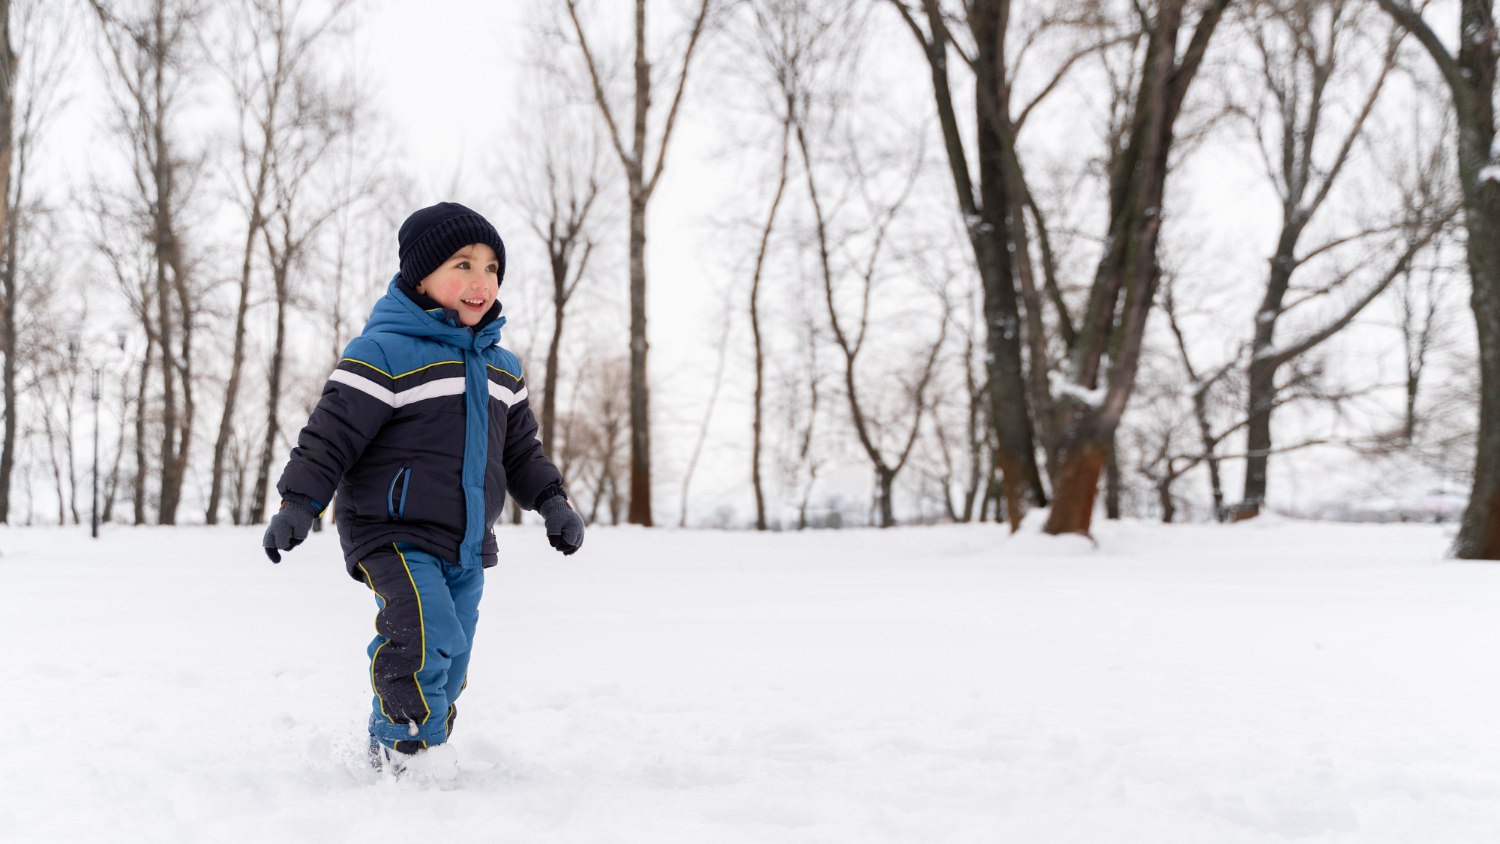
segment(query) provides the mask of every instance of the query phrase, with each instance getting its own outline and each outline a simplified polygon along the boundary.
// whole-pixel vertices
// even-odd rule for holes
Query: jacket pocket
[[[388,490],[388,519],[395,521],[403,519],[410,482],[411,466],[402,466],[392,478]]]

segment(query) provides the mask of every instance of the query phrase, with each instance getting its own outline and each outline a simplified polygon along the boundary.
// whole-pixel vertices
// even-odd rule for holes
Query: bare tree
[[[1399,0],[1376,0],[1382,8],[1415,37],[1435,62],[1450,91],[1457,128],[1457,160],[1464,207],[1468,265],[1472,287],[1471,304],[1478,328],[1480,377],[1478,446],[1472,493],[1453,550],[1458,558],[1500,560],[1500,145],[1496,145],[1497,127],[1496,110],[1497,66],[1500,62],[1500,28],[1496,22],[1494,0],[1460,0],[1458,49],[1456,57],[1424,19],[1424,11]]]
[[[312,21],[298,20],[304,11],[301,3],[289,7],[279,0],[238,0],[233,9],[232,39],[218,68],[229,81],[237,104],[239,168],[235,178],[235,193],[246,218],[237,291],[230,367],[210,470],[210,491],[205,517],[208,524],[217,524],[224,487],[224,463],[236,418],[246,346],[246,320],[250,305],[255,257],[264,236],[275,154],[312,108],[304,96],[311,65],[332,27],[353,0],[337,0]]]
[[[763,219],[759,222],[757,244],[751,268],[747,309],[753,344],[752,361],[754,372],[751,429],[751,482],[756,511],[755,528],[762,531],[768,528],[763,470],[766,387],[766,344],[761,317],[762,290],[771,254],[771,244],[790,177],[792,158],[792,130],[797,110],[807,108],[806,100],[814,94],[808,82],[821,65],[839,64],[860,36],[853,3],[813,4],[806,0],[755,0],[744,5],[745,22],[734,29],[741,34],[738,45],[743,56],[734,72],[750,80],[754,89],[765,92],[764,110],[774,119],[779,131],[773,189]]]
[[[173,136],[183,84],[190,78],[193,61],[189,54],[205,5],[199,0],[150,0],[133,13],[123,12],[98,0],[89,0],[102,26],[108,54],[113,63],[119,131],[130,152],[137,215],[154,255],[152,305],[154,309],[161,378],[161,434],[158,517],[162,524],[174,524],[191,446],[195,404],[192,368],[193,320],[201,293],[188,258],[184,236],[187,205],[198,163],[183,157]]]
[[[867,253],[857,258],[858,264],[850,267],[835,266],[832,208],[825,201],[826,188],[820,189],[817,166],[807,125],[809,116],[799,111],[795,114],[794,131],[813,215],[819,280],[822,284],[829,325],[841,355],[844,391],[858,442],[876,473],[876,504],[880,527],[895,525],[892,493],[896,478],[912,454],[928,404],[927,394],[951,321],[947,290],[940,291],[942,311],[938,336],[909,380],[901,385],[902,396],[896,416],[904,421],[907,432],[891,434],[896,422],[878,418],[867,406],[868,396],[862,396],[858,374],[859,357],[870,335],[872,299],[891,232],[920,172],[922,152],[919,148],[911,173],[892,200],[866,199],[872,220],[864,231],[840,237],[847,251],[851,240],[868,239]],[[858,316],[847,322],[840,314],[836,289],[845,276],[853,276],[857,286]],[[871,188],[873,181],[860,164],[858,149],[851,150],[848,160],[855,167],[851,179],[863,189]],[[894,439],[894,454],[888,454],[881,441]]]
[[[1228,516],[1221,474],[1221,459],[1218,453],[1218,446],[1229,433],[1242,427],[1244,423],[1236,425],[1229,431],[1214,432],[1210,409],[1214,388],[1232,374],[1241,364],[1243,351],[1209,372],[1202,372],[1193,364],[1188,342],[1180,321],[1175,285],[1169,282],[1164,287],[1163,309],[1179,356],[1179,360],[1188,380],[1190,398],[1201,450],[1196,459],[1176,473],[1170,464],[1160,476],[1165,513],[1171,483],[1175,477],[1202,462],[1207,465],[1214,518],[1219,521],[1226,521]],[[1171,520],[1169,515],[1164,515],[1165,522]]]
[[[820,471],[828,458],[816,445],[825,391],[823,382],[826,377],[819,356],[821,341],[817,315],[821,310],[821,291],[815,291],[811,284],[798,284],[792,292],[795,299],[795,354],[782,359],[778,380],[781,401],[778,413],[772,415],[784,422],[776,464],[779,476],[797,508],[797,530],[809,528],[809,509]]]
[[[1354,0],[1260,0],[1248,9],[1256,57],[1265,93],[1253,106],[1240,106],[1255,131],[1260,159],[1281,203],[1281,224],[1261,302],[1254,319],[1248,385],[1247,463],[1242,501],[1236,509],[1236,519],[1256,516],[1265,501],[1272,440],[1272,409],[1277,403],[1277,376],[1279,369],[1344,328],[1385,288],[1378,282],[1320,329],[1307,333],[1307,341],[1278,346],[1276,335],[1284,314],[1291,308],[1343,286],[1358,274],[1336,270],[1323,273],[1308,265],[1351,243],[1367,250],[1379,247],[1368,242],[1395,229],[1383,220],[1356,234],[1342,234],[1305,247],[1302,242],[1345,171],[1397,60],[1401,30],[1365,33],[1371,25]],[[1380,59],[1361,91],[1358,58],[1373,48]],[[1311,275],[1323,289],[1299,290],[1297,281]],[[1337,94],[1345,88],[1357,91],[1346,109]],[[1351,116],[1341,124],[1338,117],[1347,110]],[[1337,133],[1330,145],[1324,135]]]
[[[513,197],[532,233],[545,248],[551,283],[552,329],[548,343],[543,386],[540,425],[544,451],[552,455],[557,431],[558,382],[568,306],[591,271],[590,261],[598,245],[599,207],[603,191],[600,149],[592,133],[579,130],[560,104],[550,103],[538,108],[541,119],[540,131],[527,136],[533,147],[518,167],[509,173]]]
[[[1008,62],[1006,51],[1011,21],[1010,0],[975,0],[963,4],[963,15],[947,13],[939,0],[921,0],[912,7],[904,0],[890,0],[922,50],[930,72],[939,121],[959,207],[982,283],[987,334],[988,418],[994,440],[1007,517],[1014,531],[1029,505],[1047,503],[1036,456],[1033,418],[1051,419],[1050,400],[1046,392],[1048,356],[1035,351],[1045,344],[1040,303],[1033,280],[1025,213],[1031,211],[1043,248],[1047,248],[1045,221],[1028,188],[1015,143],[1029,113],[1058,86],[1079,58],[1099,48],[1093,44],[1063,63],[1049,84],[1013,116],[1013,78],[1022,56]],[[976,136],[972,144],[979,175],[974,176],[953,97],[949,66],[950,53],[956,53],[974,76]],[[1024,329],[1017,287],[1018,281],[1031,297]],[[1033,347],[1028,371],[1022,348],[1023,329]],[[1058,312],[1066,334],[1072,331],[1065,309]],[[964,31],[971,44],[966,48],[953,38]]]
[[[1450,298],[1448,294],[1451,278],[1446,268],[1435,262],[1429,266],[1408,268],[1394,284],[1398,324],[1402,339],[1405,398],[1401,439],[1408,447],[1416,442],[1420,417],[1418,407],[1421,388],[1431,355],[1440,345],[1447,328],[1441,305]]]
[[[1187,0],[1163,0],[1141,9],[1147,41],[1129,127],[1110,175],[1109,234],[1057,400],[1061,436],[1054,478],[1054,503],[1043,531],[1050,533],[1089,533],[1100,474],[1133,387],[1148,315],[1159,279],[1157,252],[1165,188],[1177,117],[1229,0],[1209,0],[1186,43],[1180,38]]]
[[[66,332],[65,341],[57,346],[66,349],[66,356],[55,354],[47,370],[38,373],[37,383],[31,384],[31,390],[46,395],[41,408],[45,436],[57,491],[60,524],[79,524],[77,455],[75,437],[78,388],[81,369],[88,365],[81,357],[82,338],[76,328]]]
[[[1190,421],[1182,411],[1181,398],[1187,387],[1178,371],[1164,355],[1148,356],[1139,377],[1131,412],[1122,424],[1117,441],[1118,450],[1124,454],[1124,461],[1150,484],[1159,517],[1163,523],[1172,523],[1176,518],[1180,498],[1174,491],[1174,484],[1198,463],[1185,453],[1184,444],[1191,441]]]
[[[18,319],[18,306],[24,296],[19,242],[25,238],[31,192],[30,171],[43,134],[56,109],[58,86],[68,65],[68,53],[63,38],[68,25],[56,9],[33,0],[13,4],[7,0],[0,0],[0,103],[0,231],[3,235],[3,263],[0,267],[0,354],[5,358],[0,373],[4,404],[3,432],[0,436],[0,523],[9,522],[11,482],[15,461],[19,397],[17,387],[23,356],[23,320]]]
[[[938,491],[937,496],[949,520],[961,523],[973,522],[986,482],[987,443],[984,410],[986,401],[983,363],[980,356],[984,341],[981,319],[955,319],[955,327],[959,329],[963,345],[960,352],[940,364],[945,381],[934,390],[934,403],[929,417],[936,451],[936,467],[929,474]],[[977,309],[977,295],[971,295],[967,313]],[[956,483],[961,489],[961,499],[955,503],[952,491]],[[962,389],[950,381],[954,372],[961,376]],[[954,414],[961,418],[956,424],[951,418]]]
[[[7,265],[0,279],[0,341],[0,351],[4,356],[3,370],[4,426],[0,442],[0,522],[9,522],[11,478],[13,470],[17,419],[17,354],[15,306],[17,290],[13,259],[7,245]],[[13,152],[15,83],[17,56],[11,33],[11,0],[0,0],[0,56],[0,231],[4,231],[7,244],[14,240],[9,217],[10,199],[10,177]]]
[[[775,187],[760,235],[751,277],[748,308],[749,320],[753,341],[752,359],[754,370],[752,414],[751,476],[756,512],[756,530],[767,530],[767,523],[762,466],[765,383],[765,352],[760,315],[760,296],[771,240],[788,181],[791,156],[790,138],[799,82],[796,60],[802,52],[795,32],[806,15],[800,6],[784,11],[753,6],[762,51],[778,83],[784,105],[778,117],[781,125],[779,162]],[[779,12],[791,19],[783,22],[769,17]]]
[[[132,524],[141,525],[147,522],[148,484],[153,455],[150,433],[161,418],[149,401],[160,339],[153,300],[156,260],[152,246],[140,238],[139,210],[128,196],[122,197],[95,183],[88,197],[87,215],[94,223],[90,233],[91,245],[104,261],[131,315],[141,327],[144,343],[138,359],[125,361],[125,368],[135,370],[125,377],[128,383],[121,386],[126,396],[133,395],[128,401],[131,419],[133,467],[130,473]]]
[[[285,387],[285,344],[288,312],[292,303],[293,273],[306,268],[312,246],[339,209],[367,192],[356,185],[339,185],[344,192],[321,190],[316,177],[325,169],[341,138],[352,132],[355,125],[355,105],[347,91],[339,92],[308,77],[297,80],[296,110],[286,138],[276,145],[270,158],[270,205],[260,232],[272,283],[275,324],[269,370],[266,428],[250,502],[249,521],[261,522],[271,482],[270,471],[276,458],[278,440],[282,438],[280,406]]]
[[[691,65],[714,0],[700,0],[688,32],[686,48],[674,65],[678,68],[675,90],[657,146],[654,164],[648,164],[648,118],[653,95],[652,62],[648,59],[646,17],[648,0],[634,0],[634,117],[628,144],[608,94],[604,72],[580,20],[579,0],[564,0],[591,82],[595,102],[607,126],[608,136],[622,165],[628,190],[630,230],[629,255],[631,301],[630,384],[631,456],[629,522],[649,526],[653,524],[651,501],[651,453],[647,351],[645,246],[647,241],[646,212],[664,168],[670,142],[687,85]]]
[[[130,386],[131,373],[129,367],[125,366],[119,370],[119,401],[117,418],[121,422],[117,427],[114,449],[114,455],[105,477],[104,488],[101,492],[102,502],[101,522],[106,523],[112,522],[114,517],[114,508],[121,487],[123,459],[126,452],[127,434],[131,429],[124,421],[132,417],[132,404]],[[122,359],[129,361],[122,348]]]
[[[330,261],[328,267],[333,283],[326,286],[327,298],[321,311],[326,318],[327,371],[336,367],[348,342],[360,331],[365,305],[384,293],[383,282],[390,278],[388,253],[390,233],[399,227],[407,198],[415,192],[408,177],[392,164],[393,144],[382,129],[383,119],[367,108],[353,112],[354,124],[338,138],[328,166],[328,190],[348,200],[338,203],[328,227]],[[359,78],[352,74],[336,83],[348,92],[353,103],[369,102]]]
[[[623,443],[628,423],[629,389],[628,361],[621,357],[591,364],[589,378],[578,380],[585,385],[587,411],[582,413],[566,440],[567,446],[574,454],[570,464],[570,476],[578,478],[584,488],[572,494],[590,496],[587,522],[598,522],[600,506],[607,508],[611,524],[619,524],[621,505],[624,500],[621,479],[626,467]],[[575,415],[570,411],[565,417]]]
[[[703,414],[696,437],[683,473],[681,488],[678,527],[687,527],[691,484],[708,438],[712,419],[723,385],[731,337],[732,313],[730,300],[726,297],[717,332],[717,337],[714,372]]]

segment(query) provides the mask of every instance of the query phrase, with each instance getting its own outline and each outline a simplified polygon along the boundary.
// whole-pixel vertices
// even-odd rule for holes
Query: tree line
[[[1400,0],[1067,0],[699,0],[687,5],[566,1],[528,8],[528,114],[501,182],[516,229],[546,268],[546,339],[534,341],[542,435],[591,519],[654,525],[662,490],[649,336],[647,320],[649,222],[666,172],[684,166],[683,126],[716,127],[714,155],[736,171],[733,213],[711,223],[725,247],[722,323],[713,338],[691,449],[674,461],[685,524],[700,457],[741,449],[754,528],[803,527],[851,519],[889,526],[902,518],[1008,521],[1047,506],[1047,533],[1088,533],[1097,508],[1232,520],[1256,517],[1268,505],[1278,454],[1329,444],[1464,480],[1471,492],[1454,551],[1459,557],[1500,559],[1500,156],[1495,140],[1497,28],[1490,0],[1411,5]],[[103,355],[114,364],[102,393],[118,426],[105,444],[101,506],[107,518],[174,524],[189,500],[208,522],[260,522],[294,430],[326,374],[288,366],[314,347],[330,366],[353,330],[409,180],[382,137],[384,116],[339,54],[361,19],[354,0],[143,0],[70,6],[0,0],[7,52],[0,84],[0,179],[5,189],[0,305],[5,411],[0,466],[0,520],[14,521],[15,482],[54,489],[58,521],[78,520],[80,386]],[[128,317],[81,337],[48,297],[49,238],[72,217],[34,193],[34,167],[67,68],[58,38],[84,39],[109,82],[110,147],[128,166],[128,178],[93,175],[69,197]],[[1266,198],[1252,224],[1270,243],[1254,268],[1214,269],[1193,209],[1240,198],[1196,189],[1228,154]],[[868,466],[869,499],[851,507],[820,491],[836,463]],[[1341,352],[1399,338],[1400,378],[1350,363]],[[1226,324],[1225,274],[1259,303],[1238,327]],[[709,422],[723,403],[746,410],[727,445]],[[207,121],[230,141],[208,145],[192,127]]]

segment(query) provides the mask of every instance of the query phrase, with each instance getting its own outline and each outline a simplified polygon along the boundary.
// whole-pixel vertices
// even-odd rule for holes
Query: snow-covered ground
[[[398,781],[372,774],[362,760],[369,693],[364,653],[375,605],[368,592],[343,574],[332,534],[318,535],[276,567],[260,556],[258,528],[109,529],[96,544],[78,529],[0,531],[0,730],[0,841],[719,842],[1496,842],[1500,830],[1500,565],[1445,561],[1446,529],[1422,525],[1356,526],[1265,521],[1234,526],[1101,525],[1099,545],[979,526],[768,535],[596,528],[579,556],[556,556],[535,526],[501,528],[502,564],[489,572],[474,665],[454,739]]]

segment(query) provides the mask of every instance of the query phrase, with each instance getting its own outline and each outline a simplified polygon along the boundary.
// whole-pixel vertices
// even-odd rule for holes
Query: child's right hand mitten
[[[295,501],[283,500],[279,511],[273,516],[263,537],[263,547],[269,559],[274,563],[279,563],[281,559],[279,551],[289,551],[301,543],[307,536],[317,515],[311,508],[311,505]]]
[[[584,523],[581,517],[572,507],[563,491],[555,486],[549,488],[542,493],[540,502],[535,506],[544,519],[549,543],[556,549],[565,555],[570,555],[576,552],[582,545],[584,533]]]

